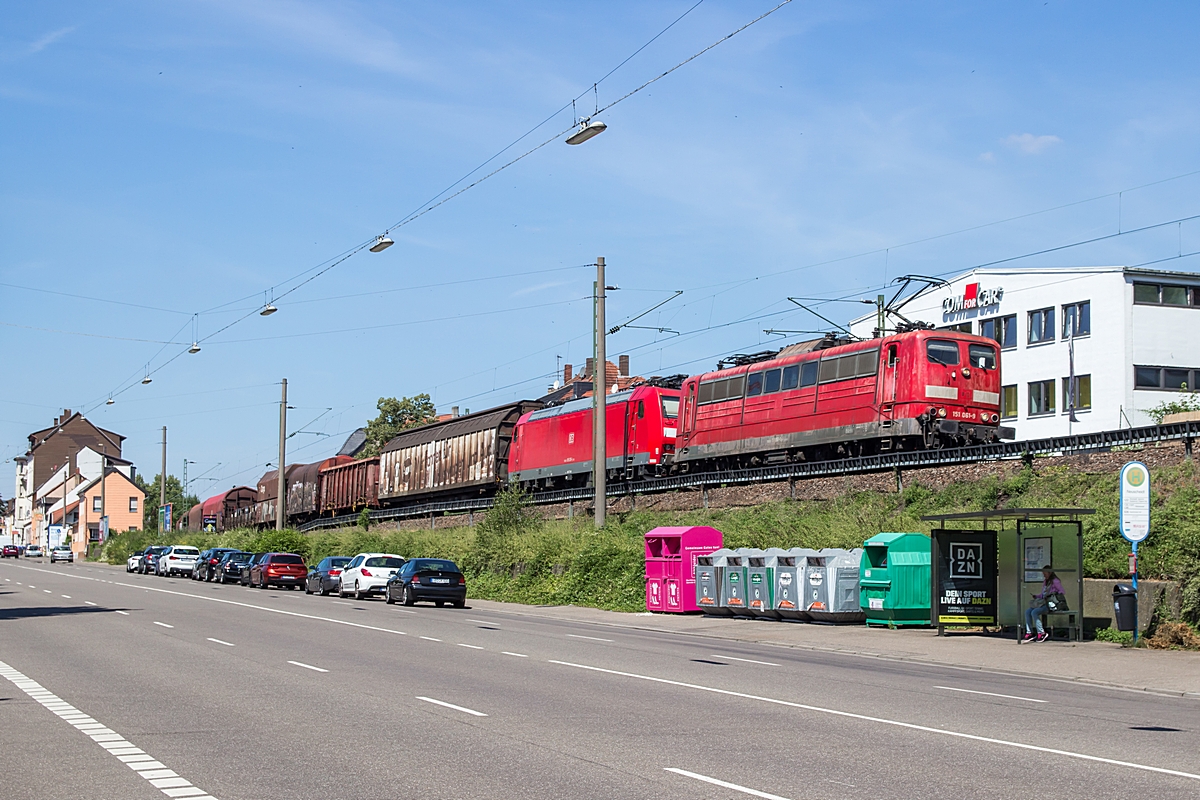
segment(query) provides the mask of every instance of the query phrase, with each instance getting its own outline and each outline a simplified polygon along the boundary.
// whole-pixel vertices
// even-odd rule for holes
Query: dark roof
[[[142,491],[133,480],[130,479],[125,473],[110,466],[106,471],[106,475],[118,475],[128,483],[138,489],[138,491]],[[76,494],[85,492],[100,482],[100,478],[98,477],[76,488]]]
[[[529,420],[537,420],[593,409],[595,400],[594,396],[582,399],[574,400],[561,405],[534,411]],[[633,393],[633,389],[628,389],[623,391],[607,395],[605,404],[616,404],[629,399]]]
[[[476,413],[426,425],[400,433],[386,444],[381,452],[388,452],[417,445],[499,427],[507,420],[511,423],[515,423],[517,418],[524,413],[542,407],[537,401],[524,400]]]
[[[938,522],[955,521],[1021,520],[1026,521],[1056,517],[1075,517],[1094,514],[1095,509],[1071,508],[1030,508],[1024,509],[1017,508],[1013,509],[999,509],[974,512],[964,512],[940,515],[929,515],[920,517],[922,521],[934,521]]]
[[[360,427],[351,433],[341,448],[335,455],[344,456],[355,456],[365,447],[367,439],[366,429]]]

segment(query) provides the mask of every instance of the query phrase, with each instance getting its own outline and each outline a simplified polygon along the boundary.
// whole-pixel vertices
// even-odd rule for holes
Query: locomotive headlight
[[[943,408],[939,409],[938,410],[938,416],[942,418],[945,418],[947,414],[946,410]]]

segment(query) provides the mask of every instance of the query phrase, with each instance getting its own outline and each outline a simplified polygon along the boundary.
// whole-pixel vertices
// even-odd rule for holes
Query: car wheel
[[[460,609],[465,608],[465,600],[460,601],[453,601],[453,608]]]
[[[402,600],[403,605],[408,606],[413,606],[415,603],[415,597],[409,586],[405,585],[403,589]]]
[[[439,601],[435,601],[435,607],[440,608],[444,607],[444,601],[438,600]]]
[[[356,581],[354,586],[354,590],[353,594],[356,601],[365,601],[368,597],[360,590],[358,582]]]
[[[395,600],[392,594],[391,587],[389,586],[384,589],[385,599],[386,604],[394,604]]]
[[[326,589],[324,585],[324,581],[322,579],[319,583],[319,587],[318,592],[321,596],[327,596],[330,594],[330,590]]]
[[[264,590],[268,588],[267,580],[262,576],[260,576],[260,580],[258,588]]]
[[[337,592],[338,596],[343,599],[346,597],[342,584],[339,585]]]
[[[310,595],[313,594],[313,590],[310,587],[310,582],[306,579],[304,587],[306,595]]]

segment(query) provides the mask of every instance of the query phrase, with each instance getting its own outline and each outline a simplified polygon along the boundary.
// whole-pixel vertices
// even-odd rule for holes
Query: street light
[[[194,341],[190,347],[187,352],[193,354],[200,352],[201,348],[198,343],[198,341]]]
[[[576,132],[566,139],[566,143],[570,145],[576,145],[581,144],[606,130],[607,126],[604,122],[597,120],[593,121],[589,118],[585,118],[579,122],[579,128]]]
[[[268,316],[276,312],[278,309],[270,303],[269,303],[264,306],[264,308],[259,312],[261,316]]]
[[[386,235],[379,235],[369,250],[375,253],[381,252],[394,244],[394,241]]]
[[[152,378],[150,376],[148,372],[141,382],[144,385],[150,384],[152,382]]]

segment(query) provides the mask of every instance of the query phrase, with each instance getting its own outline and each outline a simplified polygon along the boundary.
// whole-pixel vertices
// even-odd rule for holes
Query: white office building
[[[938,328],[952,328],[995,339],[1001,346],[1003,424],[1015,427],[1020,440],[1154,424],[1147,410],[1195,389],[1200,377],[1200,274],[1122,267],[976,269],[955,278],[945,287],[928,290],[900,309],[906,319],[931,323]],[[851,322],[851,332],[869,338],[877,321],[872,315]],[[1067,380],[1074,370],[1074,399]]]

